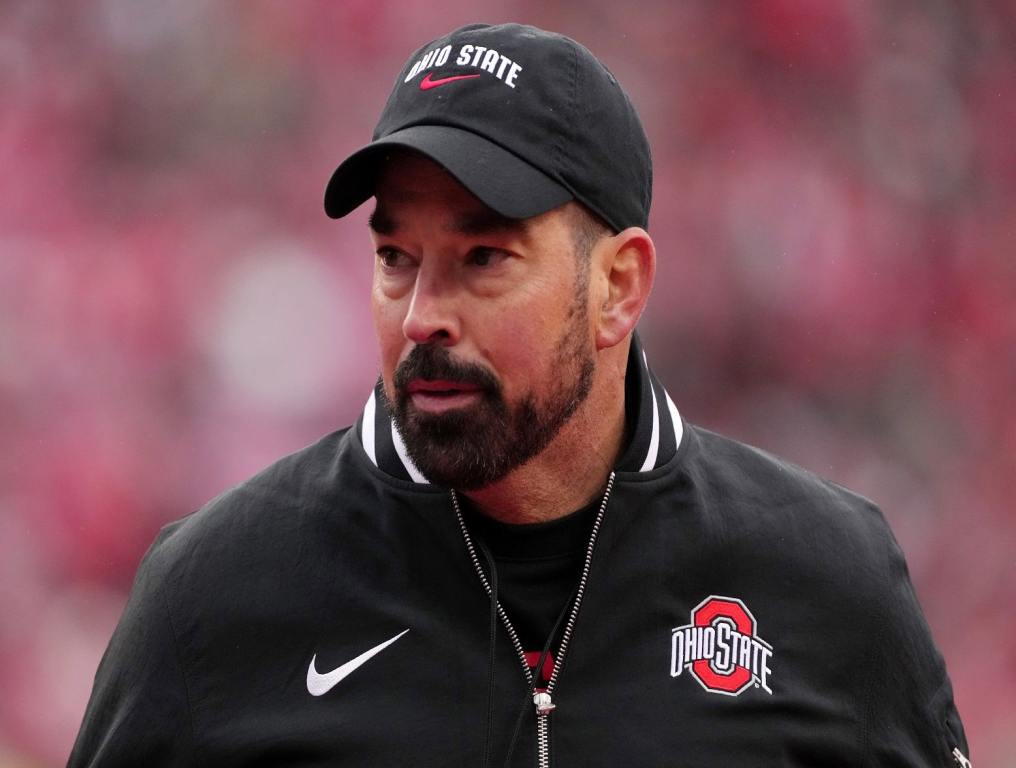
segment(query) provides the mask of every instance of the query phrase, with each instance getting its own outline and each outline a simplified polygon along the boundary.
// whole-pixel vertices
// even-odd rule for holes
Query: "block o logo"
[[[689,624],[674,628],[672,634],[671,677],[679,677],[685,669],[706,691],[735,697],[753,686],[773,694],[768,682],[772,672],[769,665],[773,654],[772,646],[757,636],[756,620],[745,604],[738,598],[710,595],[692,610]]]

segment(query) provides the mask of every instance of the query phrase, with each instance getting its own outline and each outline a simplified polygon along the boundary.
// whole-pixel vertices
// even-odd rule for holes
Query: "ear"
[[[639,319],[648,299],[655,278],[656,256],[654,243],[646,231],[640,228],[632,227],[600,242],[596,250],[597,262],[602,278],[600,295],[603,299],[597,313],[596,342],[598,350],[613,347],[629,336]]]

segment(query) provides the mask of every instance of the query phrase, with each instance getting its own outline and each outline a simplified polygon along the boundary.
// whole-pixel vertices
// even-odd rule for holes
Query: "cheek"
[[[487,315],[484,319],[484,330],[476,336],[485,340],[480,350],[484,358],[494,364],[507,398],[514,399],[535,390],[543,389],[541,383],[554,376],[555,350],[563,329],[561,314],[532,306],[526,307],[519,305],[510,310]]]
[[[402,329],[405,313],[404,303],[390,299],[375,286],[372,295],[371,305],[375,331],[377,337],[382,368],[381,372],[386,382],[390,381],[406,341]]]

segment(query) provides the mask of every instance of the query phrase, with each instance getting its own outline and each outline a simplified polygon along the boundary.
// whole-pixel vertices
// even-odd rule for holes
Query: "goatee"
[[[556,384],[542,401],[531,391],[514,404],[506,402],[498,379],[486,367],[456,360],[447,348],[438,344],[417,345],[394,373],[395,403],[385,399],[411,459],[428,480],[436,484],[467,490],[482,488],[496,482],[543,451],[556,436],[586,398],[591,390],[595,363],[582,335],[570,327],[556,346],[554,370]],[[407,385],[415,379],[442,380],[465,383],[477,388],[480,400],[472,405],[435,414],[421,412],[414,407]]]

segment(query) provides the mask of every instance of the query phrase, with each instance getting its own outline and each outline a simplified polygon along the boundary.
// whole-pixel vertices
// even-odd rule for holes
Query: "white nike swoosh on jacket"
[[[307,688],[309,693],[314,696],[320,696],[326,693],[338,683],[363,664],[395,642],[408,632],[409,628],[390,639],[374,647],[327,673],[321,674],[315,669],[316,654],[312,657],[307,674]]]

